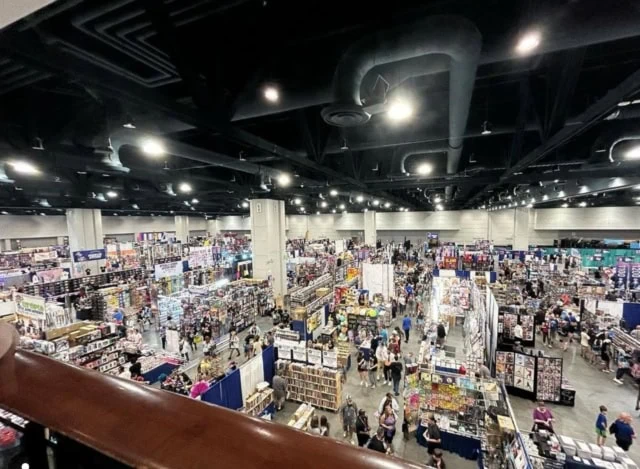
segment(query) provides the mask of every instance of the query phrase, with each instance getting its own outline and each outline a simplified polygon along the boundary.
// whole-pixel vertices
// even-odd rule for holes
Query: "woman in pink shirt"
[[[553,427],[553,423],[554,419],[552,414],[550,410],[546,408],[544,402],[540,401],[536,407],[533,412],[534,428],[544,429],[554,433]]]

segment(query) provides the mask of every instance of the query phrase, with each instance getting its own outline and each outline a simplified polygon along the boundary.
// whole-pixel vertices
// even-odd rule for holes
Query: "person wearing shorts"
[[[599,409],[600,411],[597,417],[596,424],[596,430],[597,440],[596,442],[598,446],[604,446],[607,436],[607,418],[606,414],[607,410],[606,406],[601,405]]]

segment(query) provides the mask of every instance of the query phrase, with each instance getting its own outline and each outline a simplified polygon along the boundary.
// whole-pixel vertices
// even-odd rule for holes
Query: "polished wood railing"
[[[331,439],[310,435],[283,425],[254,418],[238,412],[200,402],[175,394],[60,362],[38,354],[15,349],[17,335],[11,326],[0,324],[0,406],[130,466],[151,469],[180,469],[218,467],[243,469],[256,468],[349,468],[386,469],[423,467],[403,460],[360,448]]]

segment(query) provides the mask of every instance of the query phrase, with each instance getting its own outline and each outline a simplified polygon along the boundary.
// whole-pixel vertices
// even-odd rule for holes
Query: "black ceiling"
[[[45,211],[73,207],[99,207],[107,213],[130,210],[218,215],[248,213],[242,202],[256,196],[286,199],[289,213],[329,212],[344,203],[348,211],[361,211],[377,200],[397,209],[434,210],[440,197],[444,209],[504,207],[533,202],[535,206],[635,204],[631,187],[640,175],[640,160],[625,161],[625,155],[639,137],[640,67],[640,3],[634,0],[487,0],[397,1],[384,5],[358,1],[300,0],[129,0],[107,1],[60,0],[0,32],[0,158],[6,173],[0,173],[0,204],[6,212]],[[399,96],[411,103],[414,115],[404,122],[391,122],[385,113]],[[516,46],[523,35],[539,33],[540,45],[529,54],[518,54]],[[152,159],[140,149],[149,138],[156,138],[167,152]],[[41,170],[36,176],[18,173],[10,163],[25,160]],[[270,104],[262,95],[266,86],[277,88],[279,102]],[[282,172],[291,175],[291,184],[283,188],[276,180]],[[424,162],[432,168],[428,176],[417,173]],[[178,189],[184,181],[193,188],[187,195]]]

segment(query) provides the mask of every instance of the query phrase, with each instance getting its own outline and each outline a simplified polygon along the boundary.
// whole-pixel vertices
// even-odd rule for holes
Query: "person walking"
[[[399,314],[404,315],[406,307],[406,298],[404,293],[401,293],[398,299],[399,310]]]
[[[384,373],[384,363],[389,359],[388,350],[385,344],[380,341],[376,350],[377,368],[377,381],[380,381],[380,377],[384,375],[384,381],[383,384],[386,384],[386,375]]]
[[[369,383],[372,389],[376,387],[376,377],[378,366],[377,360],[374,354],[371,352],[368,362],[368,373]]]
[[[424,435],[425,441],[427,442],[428,454],[434,454],[435,451],[441,447],[441,434],[438,426],[436,422],[433,414],[429,414],[428,417],[427,429],[425,430]]]
[[[286,370],[276,370],[276,374],[273,378],[272,388],[274,393],[274,398],[275,402],[276,410],[279,411],[283,409],[286,398],[287,392],[287,384],[286,379],[281,374]]]
[[[393,389],[395,396],[399,396],[399,385],[402,374],[403,367],[399,359],[398,355],[395,355],[393,361],[390,366],[390,370],[393,383]]]
[[[388,445],[391,445],[396,432],[396,428],[397,418],[391,406],[387,406],[384,411],[379,420],[380,427],[384,428],[384,438]]]
[[[165,325],[161,326],[159,333],[163,350],[167,349],[166,348],[166,334],[167,330]]]
[[[621,413],[617,420],[609,428],[610,433],[615,436],[616,444],[625,451],[629,451],[632,442],[636,437],[634,429],[631,425],[632,419],[628,413]]]
[[[405,336],[405,343],[408,343],[409,339],[410,332],[412,325],[412,321],[408,313],[405,313],[402,324],[403,331]]]
[[[371,430],[369,426],[368,418],[364,409],[359,409],[358,416],[355,427],[358,444],[358,446],[363,447],[369,441],[370,437],[370,432]]]
[[[387,445],[385,441],[385,430],[383,427],[379,427],[374,436],[370,439],[368,445],[367,443],[367,448],[376,451],[383,453],[387,453],[388,449]]]
[[[343,428],[343,437],[347,438],[351,440],[354,432],[358,413],[358,409],[355,403],[350,395],[347,395],[345,403],[340,407],[339,414],[342,422]]]
[[[239,338],[236,331],[232,331],[231,333],[229,345],[230,353],[228,358],[229,360],[233,357],[233,353],[236,352],[238,357],[240,356],[240,352],[239,349],[240,347],[239,342]]]
[[[597,437],[596,444],[599,446],[605,446],[605,442],[607,437],[607,406],[601,405],[599,409],[600,411],[597,417],[596,422],[596,433]]]
[[[367,378],[368,380],[368,367],[367,360],[365,360],[364,354],[361,350],[357,356],[357,370],[361,380],[359,385],[368,387]]]

